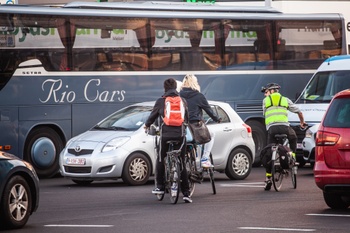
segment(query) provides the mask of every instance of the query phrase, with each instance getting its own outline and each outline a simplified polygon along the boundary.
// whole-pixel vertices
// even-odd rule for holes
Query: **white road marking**
[[[219,186],[226,187],[255,187],[253,188],[260,187],[264,187],[264,182],[252,182],[250,183],[244,183],[228,184],[222,184]]]
[[[81,228],[86,227],[86,228],[88,227],[103,228],[112,227],[115,225],[76,225],[60,224],[51,224],[49,225],[43,225],[46,227],[83,227]]]
[[[350,217],[350,215],[346,215],[336,214],[307,214],[305,215],[313,216],[317,216],[332,217]]]
[[[289,228],[274,228],[258,227],[239,227],[239,229],[246,230],[262,230],[279,231],[286,231],[303,232],[309,232],[316,231],[316,229],[305,229]]]

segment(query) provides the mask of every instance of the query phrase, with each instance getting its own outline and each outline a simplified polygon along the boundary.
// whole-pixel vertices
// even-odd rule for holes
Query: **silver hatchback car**
[[[154,175],[156,154],[155,151],[155,136],[147,135],[144,130],[143,126],[153,108],[154,102],[143,102],[126,107],[112,114],[87,131],[69,140],[60,155],[60,171],[62,176],[70,179],[77,184],[86,185],[94,181],[120,178],[129,185],[141,185],[146,183],[151,175]],[[215,140],[212,152],[215,170],[219,172],[224,172],[231,179],[243,180],[250,174],[255,157],[255,146],[253,141],[251,128],[245,124],[228,103],[209,101],[212,108],[222,119],[222,123],[209,122],[208,126],[215,134]],[[204,114],[205,119],[209,119],[208,115]]]

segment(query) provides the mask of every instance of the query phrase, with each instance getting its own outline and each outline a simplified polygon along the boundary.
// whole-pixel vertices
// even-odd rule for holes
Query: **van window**
[[[341,71],[321,72],[317,73],[313,78],[306,88],[297,101],[297,103],[309,103],[313,102],[320,103],[329,103],[334,95],[339,92],[346,89],[350,88],[350,69],[345,71]]]

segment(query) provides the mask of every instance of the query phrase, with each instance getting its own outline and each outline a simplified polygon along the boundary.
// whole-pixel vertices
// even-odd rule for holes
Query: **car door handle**
[[[222,131],[226,132],[230,132],[234,129],[230,128],[224,128],[224,130]]]

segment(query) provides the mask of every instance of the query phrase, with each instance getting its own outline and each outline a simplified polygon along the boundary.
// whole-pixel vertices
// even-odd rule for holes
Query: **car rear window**
[[[323,125],[326,127],[345,128],[350,128],[350,98],[337,98],[339,99],[334,99],[326,113]]]

